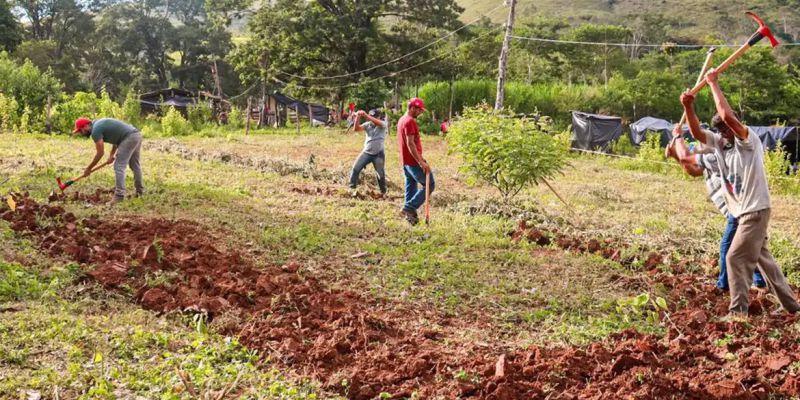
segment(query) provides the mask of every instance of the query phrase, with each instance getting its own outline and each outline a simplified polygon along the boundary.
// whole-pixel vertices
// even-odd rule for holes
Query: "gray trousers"
[[[800,307],[793,292],[781,270],[775,261],[768,248],[768,240],[767,231],[770,214],[770,209],[766,209],[739,216],[738,221],[739,225],[727,255],[728,279],[730,289],[731,299],[729,311],[739,313],[747,313],[749,308],[749,289],[752,283],[753,272],[759,267],[770,290],[778,299],[785,310],[792,313],[800,311]]]
[[[115,197],[120,198],[124,198],[126,192],[125,183],[126,166],[130,166],[134,176],[134,182],[137,195],[143,194],[144,190],[142,179],[142,172],[140,164],[140,156],[142,141],[142,137],[141,132],[135,131],[127,136],[117,147],[116,157],[114,162],[115,182]]]

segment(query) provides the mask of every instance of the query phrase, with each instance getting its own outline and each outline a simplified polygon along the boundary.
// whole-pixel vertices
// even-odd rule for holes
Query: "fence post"
[[[50,95],[48,95],[47,99],[46,120],[46,125],[45,127],[47,135],[52,133],[51,115],[52,105],[52,100]]]
[[[245,126],[246,130],[246,135],[249,135],[251,119],[251,114],[250,116],[251,110],[251,105],[252,97],[248,96],[247,103],[247,109],[245,114],[246,122]]]

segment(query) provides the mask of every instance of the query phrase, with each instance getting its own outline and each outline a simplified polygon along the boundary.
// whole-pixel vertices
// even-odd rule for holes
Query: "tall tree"
[[[573,72],[577,76],[582,77],[584,82],[595,83],[600,82],[607,84],[614,71],[618,70],[628,62],[626,54],[620,47],[612,46],[584,45],[579,44],[567,46],[567,50]],[[631,30],[623,26],[613,25],[584,24],[575,28],[567,35],[566,39],[583,42],[608,43],[625,43],[631,38]]]
[[[367,70],[371,66],[387,62],[422,45],[424,40],[432,38],[438,29],[451,29],[459,26],[458,16],[462,10],[454,0],[391,0],[387,1],[321,0],[302,2],[291,0],[277,0],[261,7],[249,24],[253,37],[251,42],[239,48],[232,57],[243,76],[251,81],[266,76],[285,81],[293,80],[308,85],[332,86],[355,82],[364,78],[384,75],[419,62],[430,55],[430,49],[382,67]],[[288,74],[303,76],[326,76],[347,75],[340,79],[329,81],[300,80]]]
[[[20,25],[11,11],[11,6],[7,0],[0,0],[0,51],[13,51],[22,39],[22,31]]]
[[[83,61],[94,26],[87,2],[79,2],[75,0],[48,0],[44,1],[17,1],[15,9],[19,12],[21,18],[27,21],[26,25],[28,30],[27,39],[19,45],[13,56],[22,61],[29,59],[39,68],[43,70],[51,69],[56,77],[64,83],[68,91],[85,89],[81,76],[83,68]]]

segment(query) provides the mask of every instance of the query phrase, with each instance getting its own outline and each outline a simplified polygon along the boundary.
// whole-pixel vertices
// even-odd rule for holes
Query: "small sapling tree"
[[[513,112],[506,110],[495,111],[486,103],[472,108],[465,109],[464,116],[452,125],[448,137],[452,152],[456,152],[466,161],[462,169],[473,179],[483,181],[498,189],[504,200],[508,201],[529,185],[534,185],[561,172],[567,164],[566,151],[548,132],[551,128],[547,119],[541,118],[537,121],[525,118],[515,118]]]

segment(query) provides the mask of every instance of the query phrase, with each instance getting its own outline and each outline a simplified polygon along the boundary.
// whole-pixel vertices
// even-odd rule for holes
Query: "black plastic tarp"
[[[618,139],[622,133],[622,119],[617,117],[598,115],[574,111],[572,113],[572,121],[573,129],[571,146],[576,149],[593,150],[598,149],[607,150],[611,142]]]
[[[749,126],[759,137],[766,148],[772,150],[776,148],[778,142],[783,142],[785,146],[787,142],[796,142],[798,139],[798,131],[797,127],[779,127],[757,126]]]
[[[794,163],[798,162],[798,152],[800,152],[800,132],[797,126],[787,127],[755,126],[748,126],[760,137],[765,149],[774,150],[780,142],[783,145],[785,150],[790,156],[790,161]]]
[[[197,98],[193,93],[182,89],[168,88],[140,95],[140,105],[143,113],[158,113],[162,107],[174,107],[185,114],[188,105],[193,105],[197,103]]]
[[[324,123],[328,121],[330,110],[325,105],[308,103],[298,100],[278,92],[271,94],[276,101],[276,102],[290,109],[299,112],[300,116],[307,117],[309,114],[309,107],[310,109],[314,120]]]
[[[664,147],[668,144],[672,136],[672,130],[675,124],[672,123],[666,120],[647,116],[629,125],[631,142],[637,146],[644,142],[648,131],[656,133],[660,135],[661,146]]]

